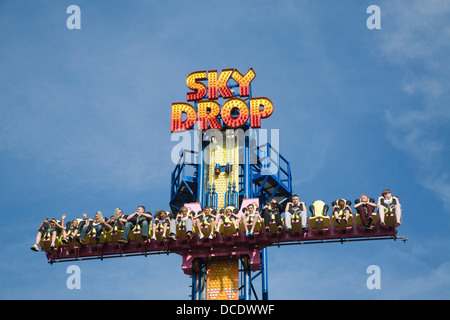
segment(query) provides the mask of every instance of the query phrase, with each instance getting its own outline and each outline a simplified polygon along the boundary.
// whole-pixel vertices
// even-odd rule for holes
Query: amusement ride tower
[[[249,225],[256,224],[253,235],[247,235],[242,221],[248,218],[245,211],[251,203],[259,212],[274,199],[280,204],[285,205],[292,198],[292,181],[290,163],[280,154],[278,130],[261,129],[261,119],[269,118],[275,108],[269,98],[252,97],[251,83],[256,76],[252,68],[244,74],[235,69],[223,69],[219,75],[217,70],[192,72],[186,79],[187,86],[193,91],[187,93],[187,102],[172,103],[171,123],[172,140],[182,141],[174,148],[178,151],[175,167],[171,175],[170,207],[173,219],[184,205],[194,215],[202,215],[205,207],[211,208],[216,223],[202,223],[199,229],[194,223],[194,233],[190,235],[182,224],[170,231],[174,236],[162,235],[161,229],[157,228],[157,234],[143,238],[139,227],[132,230],[127,244],[117,243],[123,231],[116,228],[109,232],[103,231],[100,242],[95,241],[95,235],[92,231],[87,234],[83,245],[72,243],[63,243],[60,238],[55,249],[51,249],[48,236],[41,241],[41,247],[50,263],[131,256],[177,253],[182,257],[182,269],[185,274],[192,276],[192,299],[268,299],[267,246],[299,245],[309,243],[342,242],[367,240],[398,239],[392,212],[386,214],[386,226],[381,227],[374,213],[371,226],[364,226],[358,214],[352,214],[345,225],[337,224],[327,211],[323,201],[316,201],[310,208],[313,214],[308,220],[308,229],[302,229],[299,217],[294,215],[290,232],[277,228],[274,219],[266,226],[263,221],[247,220]],[[254,280],[261,277],[261,292],[259,296],[255,289]],[[228,208],[237,217],[236,222],[232,222],[225,212]],[[219,219],[223,222],[220,229],[215,228]]]

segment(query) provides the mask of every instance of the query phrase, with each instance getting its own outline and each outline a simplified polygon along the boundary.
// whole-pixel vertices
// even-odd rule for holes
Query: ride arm
[[[314,205],[310,205],[309,208],[310,211],[312,215],[312,217],[315,217],[316,216],[315,211]]]

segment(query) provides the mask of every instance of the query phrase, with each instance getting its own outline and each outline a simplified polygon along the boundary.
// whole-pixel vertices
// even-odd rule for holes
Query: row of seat
[[[327,232],[330,228],[332,223],[335,230],[346,231],[352,229],[355,218],[357,227],[364,229],[372,229],[376,226],[377,220],[377,213],[372,214],[372,222],[370,228],[364,227],[359,214],[350,215],[347,223],[339,223],[331,216],[316,211],[316,215],[312,217],[308,217],[308,229],[314,232]],[[96,231],[94,228],[87,232],[83,240],[83,244],[88,245],[94,245],[108,243],[114,243],[121,238],[123,231],[115,227],[109,231],[103,230],[99,241],[97,240]],[[221,235],[228,236],[232,236],[239,232],[245,233],[245,227],[241,220],[238,231],[230,221],[226,221],[219,230]],[[169,227],[167,227],[165,235],[163,232],[163,225],[157,224],[155,235],[150,227],[149,238],[154,238],[158,241],[169,238]],[[194,235],[200,235],[201,231],[206,238],[215,231],[214,227],[210,223],[203,221],[199,230],[197,226],[194,227]],[[63,241],[63,236],[59,233],[55,243],[55,247],[70,246],[77,246],[78,242],[76,240],[79,234],[71,241]],[[141,227],[137,224],[129,234],[128,241],[143,241],[141,231]],[[294,214],[292,218],[292,233],[298,233],[303,232],[299,215]],[[40,245],[43,250],[50,250],[50,240],[51,236],[47,231],[41,239]],[[264,218],[257,222],[254,231],[254,236],[256,236],[265,229]],[[176,238],[184,239],[187,238],[186,229],[181,226],[176,229]],[[270,232],[277,232],[277,228],[274,215],[268,227]],[[395,222],[393,215],[387,215],[385,221],[388,227],[393,226]],[[254,221],[251,217],[247,217],[248,229],[250,229]],[[282,219],[283,227],[284,230],[284,219]],[[66,236],[71,236],[70,231]]]

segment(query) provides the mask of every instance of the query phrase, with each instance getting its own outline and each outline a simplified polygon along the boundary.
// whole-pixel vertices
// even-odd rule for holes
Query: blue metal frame
[[[282,203],[292,196],[292,180],[290,168],[290,164],[285,157],[284,157],[267,142],[268,152],[276,152],[277,155],[275,164],[277,169],[275,175],[266,175],[262,174],[261,157],[260,148],[265,146],[261,146],[257,150],[257,164],[250,165],[250,157],[249,140],[246,136],[245,151],[244,176],[244,197],[249,198],[259,198],[261,207],[270,202],[275,197],[279,195],[283,198],[278,202]],[[240,299],[248,300],[252,299],[252,291],[256,299],[259,299],[251,282],[261,275],[262,300],[268,300],[268,270],[267,247],[261,251],[262,259],[260,270],[258,270],[253,277],[251,269],[242,269],[242,282]],[[270,194],[264,188],[266,184],[270,185],[274,189]]]
[[[218,199],[218,195],[216,191],[215,193],[215,189],[216,189],[214,184],[213,182],[212,189],[209,182],[207,184],[207,190],[205,194],[204,195],[203,201],[202,203],[206,205],[204,206],[208,206],[213,208],[217,210]]]
[[[228,189],[225,194],[225,207],[231,206],[236,207],[238,206],[239,195],[237,191],[236,190],[236,185],[234,181],[232,186],[230,182],[229,181],[228,188]]]
[[[201,150],[199,150],[198,164],[198,168],[197,175],[200,176],[198,180],[198,189],[197,193],[198,197],[198,202],[201,202],[203,208],[202,194],[203,196],[204,174],[204,154],[203,139],[202,140],[199,144],[201,146]],[[202,138],[203,138],[203,134],[202,133]]]
[[[199,266],[199,270],[192,275],[191,298],[193,300],[205,300],[206,298],[206,264],[204,263],[200,263]]]
[[[246,136],[244,142],[244,164],[239,165],[240,178],[237,186],[230,184],[225,201],[226,205],[237,206],[245,198],[259,198],[261,208],[276,196],[281,204],[292,196],[292,180],[289,162],[269,143],[259,146],[256,150],[257,164],[250,164],[250,137]],[[198,165],[184,164],[184,153],[172,174],[171,199],[171,208],[179,208],[175,200],[185,200],[180,191],[183,187],[190,199],[195,199],[200,202],[202,207],[206,205],[217,208],[217,193],[215,193],[215,186],[206,185],[206,193],[204,178],[204,148],[203,139],[198,143],[201,147],[198,153]],[[241,273],[243,281],[240,299],[251,300],[253,291],[255,299],[259,299],[251,282],[260,275],[262,279],[262,300],[268,300],[268,281],[267,248],[261,251],[262,257],[261,269],[252,277],[251,268],[242,268]],[[202,299],[204,286],[203,266],[198,273],[194,274],[192,282],[192,300]],[[191,176],[186,175],[187,166],[192,166],[196,168],[196,172]],[[263,170],[273,165],[275,166],[275,170],[270,170],[269,174]],[[192,190],[188,183],[197,186],[196,190]],[[252,89],[250,85],[250,90],[248,99],[252,98]],[[243,129],[247,130],[251,127],[248,122]],[[262,148],[268,152],[263,159]],[[269,159],[269,166],[265,166],[265,159]],[[238,87],[237,83],[229,87]],[[233,94],[238,97],[239,92]],[[277,155],[272,159],[273,154]]]
[[[192,199],[197,199],[197,189],[192,190],[190,183],[194,185],[198,182],[196,165],[192,164],[187,164],[184,162],[186,151],[185,149],[180,157],[179,161],[171,175],[171,190],[170,205],[172,211],[180,210],[181,206],[179,203],[191,202]],[[183,188],[186,190],[189,199],[187,199],[183,196],[181,192]],[[193,172],[191,173],[186,173],[187,169]]]

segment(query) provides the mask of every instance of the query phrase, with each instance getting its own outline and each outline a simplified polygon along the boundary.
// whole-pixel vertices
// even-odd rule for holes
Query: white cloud
[[[450,261],[446,261],[435,267],[430,269],[424,270],[419,274],[409,277],[393,277],[391,273],[385,272],[382,274],[383,278],[383,283],[386,283],[390,287],[389,290],[383,290],[385,294],[385,299],[427,299],[431,297],[434,297],[438,299],[448,299],[449,297],[448,288],[450,284]],[[393,282],[396,286],[391,288]]]
[[[446,165],[449,153],[447,140],[450,117],[449,99],[450,85],[450,72],[448,65],[450,58],[450,30],[448,23],[450,16],[450,3],[446,1],[434,0],[436,1],[409,1],[406,6],[404,2],[385,3],[383,12],[388,16],[382,22],[387,21],[383,27],[383,35],[379,48],[383,58],[386,59],[401,70],[402,78],[399,87],[405,94],[403,105],[396,105],[394,110],[389,110],[384,113],[388,125],[387,136],[390,142],[396,147],[410,156],[417,173],[415,178],[425,187],[431,190],[449,207],[450,201],[450,180],[448,179],[450,172]]]

